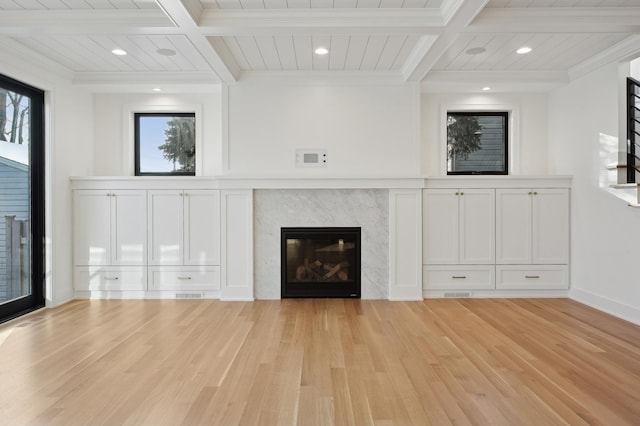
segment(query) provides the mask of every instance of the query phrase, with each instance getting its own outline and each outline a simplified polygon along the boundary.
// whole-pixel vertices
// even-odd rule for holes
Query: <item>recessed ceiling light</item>
[[[481,47],[475,47],[467,50],[466,51],[467,54],[470,55],[476,55],[484,53],[486,50],[485,48]]]
[[[160,92],[161,90],[162,89],[157,87],[152,89],[154,92]]]
[[[160,48],[156,50],[157,54],[164,56],[172,56],[176,55],[176,51],[172,49],[164,48]]]
[[[490,91],[491,89],[491,87],[486,86],[481,89],[483,91]]]
[[[119,56],[123,56],[127,54],[127,52],[126,51],[122,49],[116,48],[111,51],[112,53]]]
[[[319,47],[314,50],[315,54],[320,55],[325,55],[330,51],[326,48],[324,47]]]
[[[518,54],[526,54],[532,51],[533,50],[529,47],[524,46],[524,47],[519,48],[516,52]]]

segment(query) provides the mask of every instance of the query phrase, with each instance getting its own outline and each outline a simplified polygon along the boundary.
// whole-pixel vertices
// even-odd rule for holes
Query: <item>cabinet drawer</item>
[[[220,268],[216,266],[209,266],[205,267],[149,267],[149,290],[176,290],[211,291],[220,289]]]
[[[76,266],[74,273],[74,286],[76,290],[89,291],[121,291],[140,290],[145,291],[147,288],[147,282],[146,267],[104,267]]]
[[[495,281],[495,266],[479,265],[433,266],[435,265],[423,266],[423,280],[425,289],[433,290],[461,290],[484,289],[493,289]]]
[[[496,268],[496,288],[501,289],[567,289],[569,286],[568,273],[568,265],[498,265]]]

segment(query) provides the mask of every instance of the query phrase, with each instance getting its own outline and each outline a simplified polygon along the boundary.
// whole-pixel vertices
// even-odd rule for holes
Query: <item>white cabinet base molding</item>
[[[424,297],[567,297],[569,287],[570,177],[455,177],[427,180],[423,196],[424,204],[424,264],[423,269]]]

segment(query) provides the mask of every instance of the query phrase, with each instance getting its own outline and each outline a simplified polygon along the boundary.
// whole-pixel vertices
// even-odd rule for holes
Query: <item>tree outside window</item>
[[[136,175],[195,175],[195,161],[196,157],[195,136],[195,113],[134,113],[135,129]]]
[[[508,112],[448,112],[447,117],[447,174],[508,174]]]

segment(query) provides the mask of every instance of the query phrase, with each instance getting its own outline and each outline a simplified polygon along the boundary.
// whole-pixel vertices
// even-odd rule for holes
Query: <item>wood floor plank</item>
[[[601,425],[636,425],[640,423],[640,327],[566,299],[448,299],[414,302],[338,299],[289,299],[251,302],[223,302],[215,300],[106,300],[76,301],[0,325],[0,424],[5,425],[346,425],[538,425],[542,424]]]

